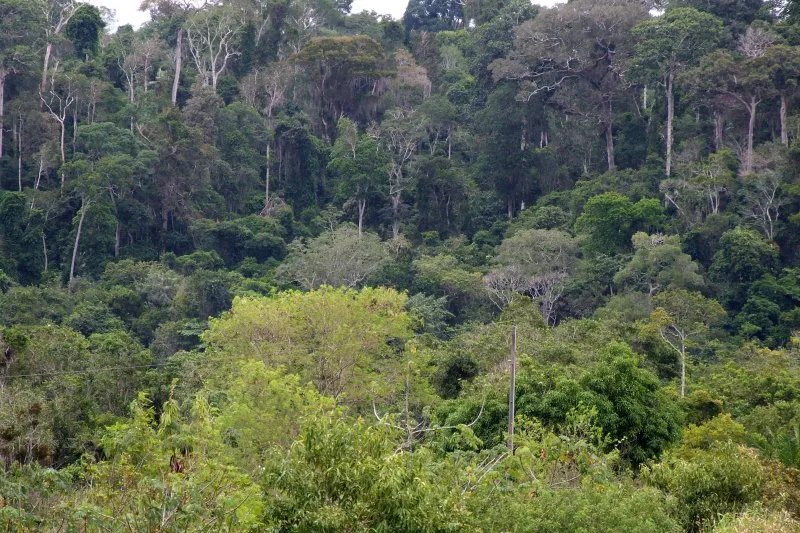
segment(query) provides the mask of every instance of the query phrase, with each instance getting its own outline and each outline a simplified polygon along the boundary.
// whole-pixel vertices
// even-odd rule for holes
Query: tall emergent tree
[[[490,65],[495,79],[520,79],[520,97],[529,100],[536,95],[551,95],[556,106],[567,113],[595,117],[601,126],[606,146],[607,165],[609,170],[616,168],[613,137],[614,119],[614,105],[626,66],[625,59],[634,44],[629,30],[648,15],[646,3],[634,0],[576,0],[543,11],[534,19],[517,27],[514,47],[507,58],[497,60]]]
[[[631,33],[641,40],[634,47],[635,54],[632,63],[634,73],[647,81],[657,81],[665,90],[667,105],[665,175],[670,176],[672,171],[673,129],[675,114],[675,87],[676,75],[683,70],[697,63],[699,59],[717,47],[722,39],[725,31],[722,21],[710,14],[691,8],[675,8],[667,11],[663,16],[646,20],[634,27]]]
[[[204,86],[210,86],[216,89],[220,77],[226,70],[234,58],[241,55],[236,46],[236,40],[241,28],[241,21],[236,10],[225,7],[216,7],[199,11],[189,17],[186,27],[186,32],[190,51]]]
[[[44,0],[41,4],[42,11],[46,20],[44,28],[45,32],[46,45],[40,90],[41,92],[45,92],[49,73],[50,62],[55,41],[58,37],[66,28],[71,19],[79,8],[80,4],[74,0]]]

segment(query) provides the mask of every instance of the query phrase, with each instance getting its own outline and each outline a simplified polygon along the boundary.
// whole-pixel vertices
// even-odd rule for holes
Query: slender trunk
[[[788,120],[787,99],[785,93],[781,92],[780,99],[780,115],[781,137],[781,143],[787,147],[789,142],[788,135],[788,126],[787,122]]]
[[[23,118],[20,112],[17,133],[17,137],[18,145],[17,149],[18,153],[18,187],[20,193],[23,189],[22,184],[22,146],[23,124]]]
[[[614,145],[612,127],[610,124],[605,127],[605,136],[607,156],[608,171],[614,170],[616,167],[614,153]]]
[[[647,111],[648,97],[648,88],[646,84],[643,89],[643,93],[642,97],[643,103],[643,108],[645,112]]]
[[[78,114],[78,104],[77,99],[73,109],[73,132],[72,145],[73,155],[76,151],[77,136]]]
[[[358,198],[358,234],[360,238],[363,232],[363,220],[365,212],[366,204],[366,198]]]
[[[179,28],[178,32],[175,53],[175,74],[171,97],[173,105],[177,105],[177,98],[180,80],[182,65],[182,54],[183,28]]]
[[[507,202],[507,214],[509,219],[513,219],[514,213],[514,202],[510,197]]]
[[[672,160],[673,138],[674,104],[674,90],[673,86],[674,78],[674,73],[670,72],[667,77],[667,85],[666,89],[667,103],[666,141],[666,152],[665,173],[668,178],[671,174]]]
[[[453,130],[452,126],[449,126],[448,129],[447,143],[448,145],[448,160],[452,160],[452,136]]]
[[[65,123],[63,118],[60,123],[61,130],[60,139],[60,154],[62,166],[61,173],[61,188],[62,194],[64,189],[65,181],[65,173],[63,169],[63,164],[65,161],[65,149],[64,145],[65,141]]]
[[[749,113],[749,117],[747,137],[747,151],[745,155],[744,169],[743,170],[746,175],[752,172],[753,164],[754,133],[756,118],[756,114],[758,102],[753,95],[747,108]]]
[[[5,81],[7,76],[7,72],[4,67],[0,66],[0,158],[2,158],[4,154],[4,103]]]
[[[60,124],[60,152],[61,164],[65,163],[65,123],[65,119],[61,119]]]
[[[43,231],[42,238],[43,253],[44,261],[44,272],[48,272],[48,253],[46,243],[46,237]]]
[[[271,145],[269,144],[267,145],[266,164],[265,191],[265,203],[264,205],[266,209],[269,203],[270,185],[270,175],[271,153]]]
[[[681,370],[680,393],[680,397],[683,398],[685,397],[686,367],[686,357],[685,346],[681,345]]]
[[[35,205],[35,194],[38,190],[41,180],[42,175],[44,170],[44,164],[43,155],[40,155],[40,161],[39,168],[36,179],[34,185],[34,192],[32,195],[32,199],[30,209],[34,209]]]
[[[399,236],[400,218],[401,197],[399,193],[392,196],[392,209],[393,219],[392,224],[393,238],[397,238]]]
[[[512,346],[510,356],[510,382],[508,406],[508,439],[507,444],[509,452],[513,454],[514,448],[514,427],[515,417],[516,377],[517,334],[517,327],[514,325],[512,336]]]
[[[121,230],[121,225],[118,219],[116,223],[115,234],[115,238],[114,257],[119,259],[120,252]]]
[[[82,229],[83,223],[88,209],[88,205],[85,200],[82,200],[81,213],[75,239],[72,256],[69,278],[69,288],[70,292],[74,291],[75,281],[75,276],[74,278],[77,257]]]
[[[606,113],[605,122],[605,136],[607,156],[608,170],[610,171],[616,168],[614,151],[613,128],[613,110],[610,95],[605,103],[606,108],[605,113]]]
[[[46,90],[47,79],[48,75],[49,64],[52,52],[52,43],[48,41],[46,48],[44,60],[42,77],[40,86],[40,90],[41,94],[44,94]],[[40,110],[44,111],[44,102],[42,102]]]

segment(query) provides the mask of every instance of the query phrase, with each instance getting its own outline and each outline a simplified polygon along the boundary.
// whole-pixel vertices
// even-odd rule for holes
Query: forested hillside
[[[402,21],[374,13],[350,13],[351,0],[145,0],[151,22],[112,30],[107,12],[73,0],[0,0],[0,528],[10,531],[721,531],[800,531],[800,3],[751,0],[575,0],[546,9],[524,0],[411,0]]]

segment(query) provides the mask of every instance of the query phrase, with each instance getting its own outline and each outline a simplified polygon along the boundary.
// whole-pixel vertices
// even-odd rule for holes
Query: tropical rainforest
[[[145,0],[152,19],[141,27],[114,26],[108,11],[72,0],[0,0],[0,528],[6,531],[325,531],[800,532],[800,2],[748,0],[573,0],[545,9],[525,0],[411,0],[401,21],[372,12],[351,13],[351,0]]]

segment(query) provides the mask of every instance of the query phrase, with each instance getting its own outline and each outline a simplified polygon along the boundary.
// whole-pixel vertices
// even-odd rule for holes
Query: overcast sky
[[[120,25],[129,23],[137,27],[148,19],[148,15],[137,10],[141,0],[89,0],[89,3],[110,8],[116,12],[116,19],[117,25]],[[353,12],[358,12],[364,10],[376,11],[380,14],[389,14],[398,19],[402,17],[408,0],[354,0],[353,7]],[[557,0],[542,0],[533,2],[544,5],[553,5]]]

